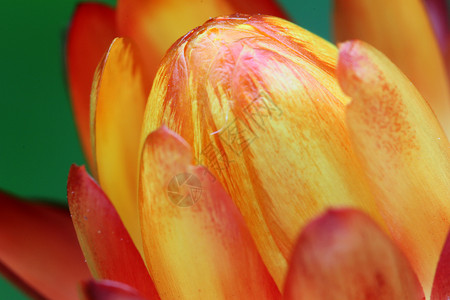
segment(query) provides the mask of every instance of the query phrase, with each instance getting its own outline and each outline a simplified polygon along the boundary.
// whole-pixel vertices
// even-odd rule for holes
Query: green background
[[[66,81],[64,61],[64,37],[72,14],[78,1],[74,0],[51,0],[45,1],[25,0],[3,1],[0,13],[0,36],[1,40],[0,56],[0,189],[24,197],[36,197],[46,199],[56,203],[66,203],[65,194],[67,175],[71,163],[85,164],[72,117]],[[294,22],[330,41],[330,22],[331,0],[312,1],[304,0],[280,0]],[[28,299],[25,295],[0,276],[0,299]],[[114,0],[100,2],[115,4]]]

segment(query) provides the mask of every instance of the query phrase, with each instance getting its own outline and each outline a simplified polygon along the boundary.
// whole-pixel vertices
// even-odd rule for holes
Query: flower
[[[92,170],[100,185],[81,167],[72,166],[68,182],[68,198],[74,225],[89,267],[95,278],[109,280],[84,283],[83,291],[87,299],[104,299],[119,295],[131,298],[279,298],[282,290],[285,298],[392,299],[404,297],[422,299],[425,295],[439,298],[448,295],[448,265],[450,241],[445,242],[449,226],[449,143],[429,107],[408,79],[382,54],[364,42],[352,41],[341,44],[339,49],[295,25],[274,17],[235,15],[211,20],[180,39],[165,56],[146,105],[150,69],[138,43],[122,38],[114,40],[95,73],[91,107]],[[351,206],[359,209],[333,209],[311,220],[331,206]],[[180,191],[179,182],[189,183],[187,195]]]
[[[331,206],[350,206],[365,210],[404,252],[425,289],[425,295],[430,294],[437,263],[448,232],[450,207],[447,202],[449,187],[448,142],[439,124],[421,96],[400,71],[382,54],[366,43],[354,41],[341,44],[339,54],[335,47],[310,33],[284,20],[266,16],[235,15],[212,19],[181,38],[168,51],[156,76],[144,113],[130,104],[130,98],[143,108],[145,101],[139,81],[144,77],[138,53],[127,39],[115,39],[96,73],[93,86],[92,139],[96,157],[96,175],[103,190],[114,206],[144,260],[159,296],[166,298],[234,296],[264,298],[277,297],[275,285],[282,291],[290,260],[299,232],[310,220]],[[172,199],[171,181],[184,182],[193,176],[198,179],[196,192],[205,196],[196,201],[192,189],[188,203],[195,203],[191,208],[180,208],[171,202],[188,201],[182,198]],[[408,274],[397,291],[418,292],[416,277],[402,257],[397,267]],[[93,196],[75,196],[89,190],[85,185],[71,184],[71,178],[83,177],[75,167],[69,179],[69,201],[73,204]],[[85,253],[103,253],[94,245],[95,237],[84,245]],[[201,288],[192,282],[203,282],[203,278],[216,278]],[[389,282],[396,276],[383,274],[381,281]],[[137,171],[124,175],[134,164]],[[366,236],[372,229],[353,235]],[[92,236],[84,228],[80,236]],[[380,268],[376,262],[363,262],[376,265],[368,270]],[[238,218],[234,203],[245,221]],[[394,289],[385,293],[390,297],[395,294]],[[138,120],[132,126],[129,120]],[[303,273],[291,270],[289,274]]]

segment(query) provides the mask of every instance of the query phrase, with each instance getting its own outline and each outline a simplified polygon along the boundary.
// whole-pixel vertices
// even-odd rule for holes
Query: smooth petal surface
[[[294,250],[289,271],[286,282],[284,295],[284,299],[301,299],[354,300],[364,299],[368,300],[417,299],[425,299],[421,286],[408,261],[376,224],[366,215],[356,210],[342,209],[329,211],[306,226],[301,233]]]
[[[235,13],[263,13],[283,17],[287,17],[274,0],[245,1],[233,0],[210,0],[206,1],[200,0],[187,1],[181,0],[119,0],[117,10],[117,18],[119,33],[122,36],[128,37],[135,41],[142,55],[146,69],[150,78],[154,77],[159,66],[160,61],[167,50],[179,37],[211,18],[217,16]]]
[[[147,300],[151,300],[155,298],[143,298],[136,290],[129,286],[120,282],[113,281],[109,280],[105,280],[97,281],[92,280],[87,282],[83,283],[82,290],[83,295],[85,300]]]
[[[73,165],[70,170],[67,189],[68,200],[73,222],[84,254],[89,267],[95,278],[114,280],[127,284],[137,289],[142,295],[152,299],[159,298],[145,265],[141,257],[112,204],[102,190],[86,172],[84,168]]]
[[[78,5],[72,20],[68,34],[67,47],[67,59],[68,77],[72,103],[75,119],[84,153],[91,169],[93,169],[93,159],[90,135],[90,94],[95,70],[103,55],[116,35],[115,22],[115,11],[108,6],[102,4],[92,3],[83,3]]]
[[[137,208],[137,167],[139,156],[138,147],[139,147],[143,115],[149,89],[149,83],[143,73],[141,63],[132,43],[125,39],[117,38],[112,43],[103,61],[100,65],[94,80],[92,95],[92,113],[91,117],[92,127],[92,138],[96,163],[98,181],[118,212],[139,251],[142,251],[142,247]]]
[[[239,211],[216,179],[203,167],[195,167],[191,165],[192,159],[191,151],[183,139],[163,126],[149,135],[144,145],[141,163],[140,190],[140,213],[145,257],[149,271],[162,298],[167,299],[278,299],[280,295],[277,287],[263,263]]]
[[[442,52],[445,53],[448,46],[449,39],[448,39],[450,31],[450,22],[448,12],[449,7],[446,5],[446,0],[426,0],[424,1],[428,14],[428,15],[432,25],[440,47]]]
[[[450,137],[450,91],[444,61],[422,0],[400,0],[396,1],[386,0],[375,1],[371,0],[335,0],[335,19],[336,41],[341,42],[353,39],[358,39],[369,43],[385,54],[398,66],[418,89],[430,105],[444,128],[448,137]]]
[[[431,296],[431,300],[448,300],[450,297],[450,233],[449,233],[441,254],[434,278],[433,287]]]
[[[19,285],[23,287],[38,299],[62,299],[73,300],[78,299],[77,286],[80,281],[90,279],[90,275],[77,240],[68,211],[64,209],[46,204],[30,203],[25,202],[0,191],[0,270],[15,281],[19,280]]]
[[[355,151],[357,152],[371,180],[378,204],[394,239],[410,260],[424,287],[425,294],[429,295],[436,265],[450,225],[450,145],[428,105],[410,82],[381,52],[362,42],[356,41],[341,44],[337,73],[342,89],[353,99],[347,108],[347,121]]]
[[[163,61],[150,95],[144,118],[144,135],[164,124],[181,135],[193,148],[196,162],[207,166],[229,193],[243,215],[266,265],[280,288],[287,270],[287,260],[300,229],[306,222],[329,206],[354,206],[369,212],[381,222],[365,176],[352,150],[344,119],[344,105],[348,100],[341,90],[334,75],[338,49],[329,43],[291,23],[274,17],[262,16],[236,15],[213,19],[181,39],[173,46]]]

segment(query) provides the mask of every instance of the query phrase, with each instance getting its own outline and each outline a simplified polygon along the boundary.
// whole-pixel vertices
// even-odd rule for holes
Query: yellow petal
[[[91,97],[91,135],[93,143],[93,151],[96,162],[98,180],[103,190],[114,205],[138,250],[142,252],[142,246],[137,207],[137,167],[139,155],[138,151],[143,115],[148,89],[148,82],[143,75],[139,60],[132,44],[126,40],[119,38],[113,41],[104,59],[99,66],[97,73],[94,79],[94,85]]]
[[[163,123],[178,133],[193,147],[196,161],[207,166],[228,191],[243,215],[265,263],[278,285],[282,285],[287,267],[286,261],[300,229],[304,223],[330,205],[342,205],[360,207],[380,220],[365,177],[351,148],[344,120],[344,103],[348,100],[342,93],[334,76],[337,48],[314,35],[286,21],[272,17],[240,15],[213,19],[178,41],[165,58],[155,81],[146,110],[143,133],[147,134]]]
[[[361,159],[371,180],[378,204],[394,239],[410,260],[424,287],[425,293],[429,295],[436,265],[450,225],[450,144],[429,107],[419,93],[404,75],[380,52],[363,42],[355,41],[341,44],[337,74],[343,90],[353,99],[347,108],[347,123],[351,134],[353,146]]]
[[[140,212],[145,258],[152,278],[162,299],[276,299],[281,298],[278,289],[263,263],[239,211],[216,179],[204,167],[195,167],[191,165],[192,157],[190,149],[182,138],[163,127],[149,135],[144,145],[140,173]]]
[[[307,225],[301,233],[294,250],[284,292],[284,300],[297,299],[358,300],[363,299],[367,300],[418,299],[424,299],[422,288],[408,261],[401,252],[370,218],[358,211],[349,209],[341,209],[339,210],[331,210]]]
[[[431,25],[423,4],[421,0],[381,0],[377,1],[369,0],[335,0],[335,18],[336,38],[338,42],[354,39],[358,39],[369,43],[387,55],[408,77],[428,102],[441,123],[448,137],[450,137],[450,93],[444,61]]]

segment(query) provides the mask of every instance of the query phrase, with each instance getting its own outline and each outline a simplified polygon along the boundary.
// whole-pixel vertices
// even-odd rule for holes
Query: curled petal
[[[143,149],[140,173],[140,212],[145,258],[150,273],[160,294],[162,299],[278,299],[280,295],[278,289],[262,261],[253,241],[237,208],[216,179],[203,167],[195,167],[190,164],[192,160],[190,149],[180,137],[163,126],[148,136]]]
[[[132,43],[124,38],[117,38],[112,43],[95,76],[92,94],[92,109],[91,113],[92,131],[92,138],[98,181],[118,212],[139,251],[142,251],[142,247],[137,208],[137,167],[139,155],[138,150],[139,146],[143,114],[149,88],[149,82],[144,75],[139,57]]]
[[[96,68],[102,57],[116,34],[115,25],[115,11],[108,6],[102,4],[92,3],[81,3],[77,8],[72,20],[68,35],[67,46],[67,61],[68,75],[72,104],[76,123],[85,155],[91,169],[95,169],[90,137],[90,96],[92,84],[92,80]]]
[[[90,275],[77,240],[68,211],[64,209],[45,204],[25,202],[0,191],[0,270],[6,273],[7,277],[11,278],[32,295],[39,299],[63,299],[74,300],[78,299],[77,286],[80,281],[90,279]]]
[[[394,239],[410,260],[424,287],[425,293],[429,295],[436,265],[450,225],[450,204],[449,200],[450,182],[450,146],[448,141],[431,110],[419,93],[404,75],[380,52],[363,42],[354,41],[341,44],[337,73],[340,85],[347,94],[352,97],[352,102],[347,106],[346,117],[354,148],[358,154],[369,177],[381,211]]]
[[[73,222],[85,257],[91,271],[96,278],[113,280],[127,284],[140,291],[142,295],[152,299],[159,299],[157,292],[141,257],[112,204],[101,189],[87,173],[84,168],[73,165],[70,170],[67,189],[68,200]]]
[[[143,134],[147,134],[164,124],[181,135],[192,146],[196,162],[207,166],[225,188],[242,213],[264,261],[279,287],[283,284],[287,266],[287,261],[300,228],[311,218],[331,205],[361,207],[382,223],[365,176],[351,147],[345,123],[344,105],[349,99],[342,92],[335,77],[337,50],[334,46],[296,25],[274,17],[263,16],[234,15],[210,20],[178,41],[171,49],[163,61],[150,95],[145,114]]]
[[[155,298],[145,298],[140,295],[136,290],[129,286],[123,283],[110,280],[105,280],[97,281],[92,280],[85,282],[82,286],[82,292],[85,300],[152,300]]]
[[[359,211],[347,209],[331,210],[314,220],[305,227],[300,235],[294,250],[284,292],[285,299],[343,299],[350,300],[365,299],[369,300],[412,299],[425,299],[422,289],[418,280],[407,260],[384,233],[376,225],[369,217]]]
[[[422,0],[402,0],[398,1],[384,0],[377,1],[367,0],[336,0],[335,17],[336,38],[339,43],[347,40],[358,39],[369,43],[382,52],[404,72],[430,105],[444,129],[448,137],[450,137],[450,87],[446,72],[444,61]]]

